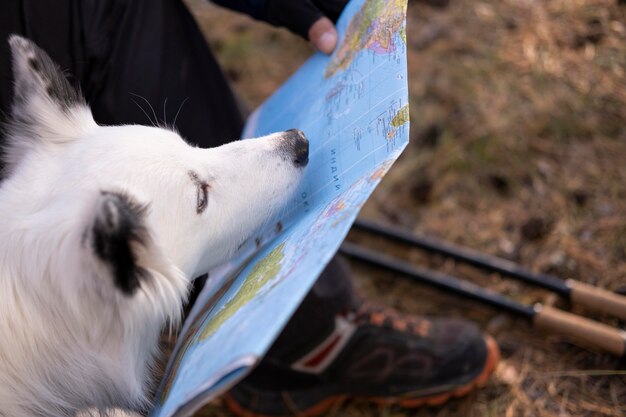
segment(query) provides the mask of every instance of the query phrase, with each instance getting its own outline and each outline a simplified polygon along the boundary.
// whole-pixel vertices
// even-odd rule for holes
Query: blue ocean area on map
[[[340,35],[338,47],[331,57],[316,53],[269,99],[249,118],[243,137],[250,138],[292,128],[304,130],[310,142],[310,162],[301,185],[294,199],[279,219],[285,228],[265,238],[261,249],[245,262],[239,258],[210,274],[209,283],[200,296],[182,332],[157,397],[153,417],[188,416],[202,404],[218,395],[247,373],[261,359],[326,265],[335,254],[362,206],[409,141],[409,121],[406,58],[406,0],[352,0],[337,24]]]

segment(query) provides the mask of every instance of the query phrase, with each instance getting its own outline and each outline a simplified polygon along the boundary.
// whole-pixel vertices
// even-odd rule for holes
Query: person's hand
[[[277,26],[283,26],[295,33],[310,41],[318,50],[326,54],[331,54],[337,45],[338,35],[334,24],[349,0],[266,0],[266,20],[270,23]]]

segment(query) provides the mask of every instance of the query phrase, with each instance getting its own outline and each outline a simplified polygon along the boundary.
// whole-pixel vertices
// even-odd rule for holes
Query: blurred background
[[[407,32],[411,122],[411,143],[367,204],[361,215],[512,260],[537,271],[573,278],[612,290],[626,291],[626,2],[622,0],[409,0]],[[606,355],[593,353],[535,332],[524,321],[377,270],[354,266],[358,284],[368,296],[408,313],[470,317],[497,338],[504,358],[487,387],[442,407],[410,411],[353,402],[331,411],[328,416],[450,417],[455,416],[626,416],[626,375],[624,363]],[[244,105],[253,110],[314,52],[308,44],[284,30],[276,29],[199,0],[186,0]],[[553,294],[415,251],[385,246],[385,250],[421,265],[457,275],[527,303],[539,303],[567,307]],[[231,417],[219,400],[201,410],[198,416]],[[597,315],[591,317],[615,326],[625,324]],[[368,239],[353,232],[352,239],[362,241]],[[372,239],[367,246],[377,247]]]

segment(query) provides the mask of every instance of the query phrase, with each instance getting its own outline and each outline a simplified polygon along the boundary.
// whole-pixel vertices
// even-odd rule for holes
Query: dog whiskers
[[[163,105],[163,120],[166,127],[167,125],[167,120],[166,107],[168,99],[167,96],[166,98]]]
[[[133,99],[131,97],[131,99],[138,107],[146,116],[150,122],[150,123],[152,126],[156,126],[145,110]]]
[[[182,109],[184,105],[189,98],[190,97],[186,97],[182,102],[175,116],[172,126],[175,128],[176,126],[176,122],[180,112]]]
[[[148,105],[151,110],[154,117],[154,122],[148,117],[152,123],[154,127],[158,127],[158,119],[156,115],[156,113],[153,107],[148,100],[144,97],[138,94],[132,93],[134,92],[130,92],[128,93],[143,100]]]

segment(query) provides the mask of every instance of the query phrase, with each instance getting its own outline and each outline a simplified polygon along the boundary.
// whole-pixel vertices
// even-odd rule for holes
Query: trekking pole
[[[383,225],[366,220],[358,219],[353,226],[359,229],[372,233],[434,253],[440,254],[491,272],[496,272],[551,291],[556,293],[573,303],[583,306],[592,311],[604,313],[626,320],[626,296],[615,293],[571,279],[564,281],[556,277],[545,274],[535,274],[515,263],[498,257],[488,255],[466,248],[454,245],[431,238],[421,237],[399,228]]]
[[[607,325],[547,306],[538,303],[533,306],[520,303],[502,295],[469,282],[439,272],[417,267],[408,263],[345,241],[340,248],[340,252],[352,258],[405,275],[416,281],[472,299],[508,312],[528,320],[532,327],[550,334],[556,334],[567,337],[579,346],[589,347],[621,357],[626,355],[626,332],[619,330]]]

